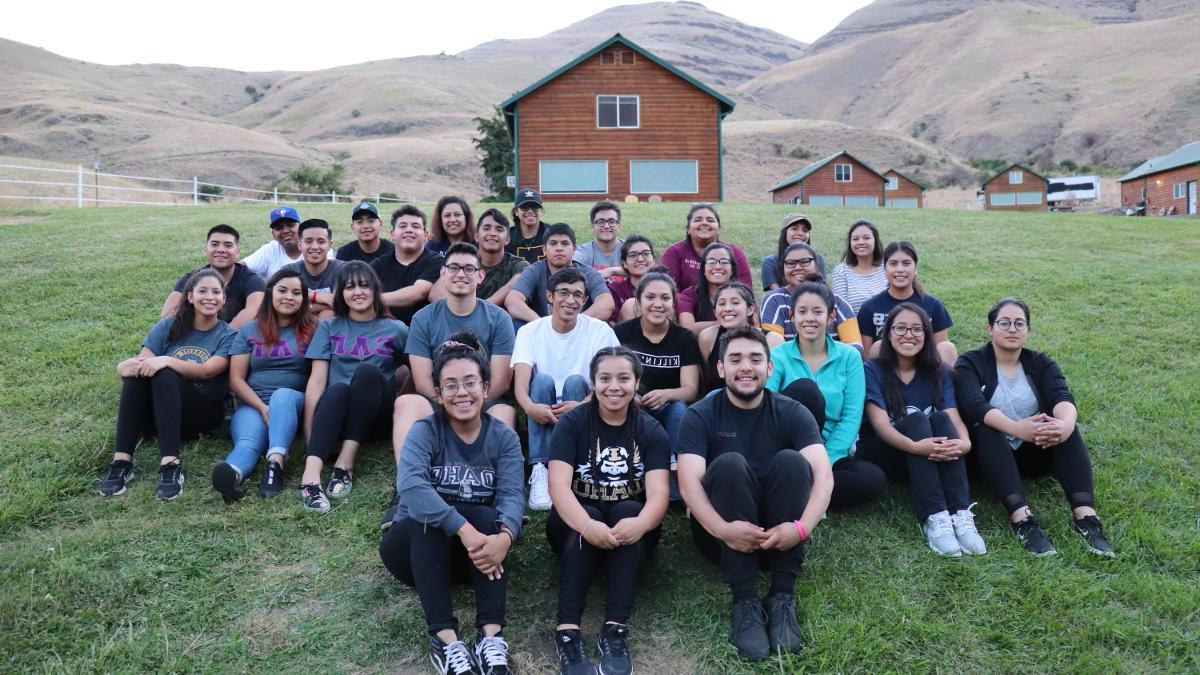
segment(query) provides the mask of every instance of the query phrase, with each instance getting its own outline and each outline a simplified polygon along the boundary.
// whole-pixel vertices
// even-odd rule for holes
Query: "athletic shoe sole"
[[[1086,536],[1086,535],[1077,531],[1075,533],[1083,539],[1087,551],[1092,554],[1100,557],[1109,558],[1115,558],[1116,556],[1115,551],[1110,550],[1106,551],[1098,549],[1091,545]]]
[[[135,473],[131,471],[124,484],[118,491],[110,493],[105,493],[102,489],[98,491],[101,496],[119,496],[123,494],[127,491],[127,486],[129,482],[133,480]]]
[[[165,497],[160,496],[156,493],[157,498],[163,501],[173,501],[179,497],[183,494],[183,488],[185,481],[185,477],[181,472],[179,480],[179,492],[174,495]]]
[[[240,480],[235,469],[227,463],[221,463],[214,467],[212,475],[213,486],[221,495],[226,505],[242,499],[245,495],[239,484]]]

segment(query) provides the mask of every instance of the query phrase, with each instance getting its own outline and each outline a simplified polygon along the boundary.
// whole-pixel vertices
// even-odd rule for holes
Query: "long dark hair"
[[[744,284],[736,280],[732,280],[721,285],[713,295],[714,307],[713,313],[715,317],[715,300],[727,291],[734,292],[741,296],[748,308],[748,325],[756,328],[759,327],[758,312],[756,302],[752,291]]]
[[[363,261],[354,260],[346,263],[338,273],[334,291],[334,311],[336,316],[345,317],[349,315],[350,310],[344,298],[344,290],[351,281],[357,284],[365,283],[371,288],[373,296],[373,309],[377,318],[392,318],[390,313],[382,300],[382,285],[374,269]]]
[[[739,278],[739,268],[736,256],[733,249],[730,245],[717,241],[706,246],[701,255],[701,273],[694,288],[695,298],[695,317],[697,321],[709,321],[715,319],[713,299],[710,295],[710,285],[705,275],[705,261],[711,251],[719,249],[727,251],[730,257],[731,265],[731,272],[729,279],[734,280]],[[754,304],[753,295],[750,304]],[[711,296],[716,296],[714,291]]]
[[[655,282],[659,282],[666,283],[670,289],[672,300],[672,314],[677,316],[677,288],[673,278],[667,272],[653,271],[648,271],[641,279],[635,290],[634,297],[640,308],[641,300],[641,295],[649,284]]]
[[[917,253],[914,246],[909,242],[904,240],[900,240],[889,243],[884,251],[883,257],[884,265],[892,257],[898,253],[904,253],[908,255],[913,259],[914,267],[914,274],[912,282],[912,287],[914,292],[919,295],[923,295],[924,291],[917,272],[917,267],[919,262]]]
[[[274,287],[283,279],[294,278],[299,280],[302,298],[299,310],[290,324],[298,345],[308,344],[316,328],[316,323],[309,311],[308,289],[303,276],[299,271],[285,266],[270,277],[266,284],[266,298],[260,304],[256,319],[265,346],[272,346],[279,342],[279,318],[273,304]]]
[[[639,383],[643,372],[643,366],[636,353],[624,346],[603,347],[595,353],[589,364],[589,378],[591,385],[595,388],[595,380],[600,362],[607,358],[623,358],[631,364],[635,378]],[[590,449],[588,453],[589,471],[595,476],[594,459],[599,452],[601,420],[598,396],[593,395],[587,404],[588,410],[587,444]],[[640,433],[640,407],[635,398],[629,403],[626,413],[626,418],[621,430],[622,441],[632,460],[640,454],[637,443],[637,439]]]
[[[442,224],[442,210],[450,204],[458,204],[463,211],[465,222],[463,237],[465,242],[474,242],[476,233],[472,212],[468,204],[463,198],[451,195],[442,197],[436,204],[431,218],[429,239],[438,243],[447,242],[447,235]]]
[[[942,377],[945,367],[938,355],[934,342],[932,324],[929,316],[919,305],[904,301],[894,307],[887,315],[884,322],[880,351],[877,360],[883,372],[883,389],[889,415],[894,420],[902,419],[906,415],[907,403],[902,392],[902,385],[896,373],[899,363],[899,357],[891,343],[891,330],[898,314],[906,310],[915,313],[920,319],[924,332],[924,341],[921,349],[915,358],[916,377],[925,377],[930,379],[935,405],[942,400]]]
[[[196,311],[194,304],[188,299],[188,295],[193,292],[199,281],[205,278],[213,278],[217,280],[223,292],[225,291],[225,282],[219,273],[211,269],[201,269],[190,276],[183,290],[183,296],[177,306],[173,321],[168,332],[168,342],[174,342],[180,340],[193,329]]]
[[[816,272],[806,274],[805,280],[792,292],[790,298],[790,307],[794,313],[796,304],[802,295],[809,294],[817,294],[826,306],[828,314],[833,314],[835,305],[835,298],[831,289],[824,282],[823,276]]]
[[[868,228],[873,234],[875,245],[872,257],[872,265],[879,266],[883,261],[883,250],[878,228],[872,223],[866,220],[859,220],[850,226],[847,232],[846,239],[846,245],[842,260],[849,266],[853,266],[857,264],[857,256],[853,251],[851,245],[851,241],[854,231],[860,226]]]

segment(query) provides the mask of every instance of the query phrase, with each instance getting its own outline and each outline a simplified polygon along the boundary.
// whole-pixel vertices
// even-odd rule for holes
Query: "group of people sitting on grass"
[[[732,595],[732,643],[749,660],[801,649],[794,594],[808,539],[830,511],[879,501],[891,480],[906,481],[928,546],[941,556],[983,555],[987,548],[975,525],[967,478],[969,460],[1003,505],[1021,544],[1038,557],[1056,552],[1023,497],[1022,475],[1052,472],[1067,495],[1075,530],[1093,554],[1114,555],[1095,511],[1091,462],[1076,422],[1076,404],[1058,365],[1026,345],[1032,326],[1029,306],[1014,298],[1000,299],[985,317],[990,341],[960,356],[948,336],[951,314],[918,280],[918,251],[906,240],[883,245],[876,225],[862,220],[848,228],[844,253],[825,283],[825,259],[811,246],[811,220],[792,213],[781,222],[777,250],[762,261],[760,303],[743,249],[721,238],[721,221],[713,204],[691,205],[684,238],[657,255],[654,242],[636,233],[621,240],[621,209],[607,200],[590,209],[593,240],[580,246],[570,225],[544,223],[540,193],[522,188],[510,218],[493,207],[475,218],[467,202],[454,196],[438,201],[430,223],[417,207],[405,204],[392,213],[388,242],[375,204],[361,203],[350,214],[354,239],[331,254],[333,227],[283,206],[270,212],[272,241],[240,261],[239,234],[227,224],[210,228],[204,248],[207,264],[180,277],[136,356],[117,364],[122,382],[113,459],[99,487],[102,495],[121,495],[134,475],[133,453],[142,437],[155,435],[160,453],[156,496],[171,501],[183,492],[180,442],[219,427],[232,397],[231,451],[211,472],[212,485],[227,503],[239,500],[255,467],[262,498],[283,492],[287,459],[299,430],[305,442],[298,483],[302,506],[321,513],[353,491],[356,455],[370,439],[390,438],[396,461],[395,494],[382,523],[381,558],[391,574],[417,590],[430,636],[432,661],[441,673],[509,672],[504,633],[508,554],[521,537],[526,508],[549,511],[545,535],[561,561],[555,646],[563,673],[629,673],[628,624],[640,576],[658,542],[670,501],[683,501],[698,552],[718,565]],[[608,589],[596,665],[587,656],[580,624],[589,586],[602,569]],[[451,585],[471,583],[476,603],[475,639],[468,649],[451,605]],[[769,589],[761,601],[755,588],[759,569],[768,573]]]

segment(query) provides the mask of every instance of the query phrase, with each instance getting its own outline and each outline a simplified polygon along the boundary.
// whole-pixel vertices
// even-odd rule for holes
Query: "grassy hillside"
[[[303,511],[294,492],[226,507],[208,486],[208,471],[229,449],[227,431],[183,447],[188,489],[170,505],[153,499],[154,443],[135,457],[139,476],[125,496],[105,500],[95,493],[99,471],[111,455],[119,383],[112,366],[135,351],[175,276],[197,263],[206,227],[225,221],[243,230],[245,253],[267,239],[265,208],[215,207],[0,210],[0,354],[0,486],[0,671],[422,672],[426,667],[423,625],[416,595],[387,576],[376,554],[377,521],[391,488],[391,454],[381,443],[366,446],[357,489],[323,518]],[[1193,329],[1200,307],[1195,219],[1128,219],[1062,214],[813,209],[815,243],[829,258],[852,218],[876,217],[887,239],[910,238],[921,252],[921,279],[954,314],[951,338],[965,349],[983,341],[985,309],[1001,295],[1020,295],[1034,308],[1032,346],[1058,358],[1080,402],[1080,420],[1096,466],[1097,498],[1119,556],[1110,562],[1087,555],[1071,533],[1063,494],[1049,477],[1030,483],[1029,496],[1061,554],[1041,561],[1022,552],[1008,530],[1001,508],[976,483],[980,529],[992,552],[980,559],[942,560],[929,553],[917,531],[905,487],[895,487],[881,505],[830,516],[815,534],[797,593],[805,653],[761,665],[753,672],[910,671],[1044,672],[1053,671],[1195,672],[1200,669],[1200,547],[1196,519],[1200,361]],[[647,572],[633,619],[635,659],[641,672],[672,673],[747,671],[728,643],[728,598],[715,568],[698,558],[681,513],[671,511],[659,552]],[[512,557],[508,636],[521,672],[550,672],[557,572],[537,514]],[[726,239],[744,244],[754,264],[770,251],[784,207],[723,205]],[[679,205],[637,205],[626,209],[625,230],[649,233],[661,248],[684,230]],[[313,206],[301,212],[335,222],[335,242],[348,240],[348,207]],[[582,223],[587,207],[551,205],[547,219]],[[599,624],[602,596],[593,592],[585,622],[589,633]],[[470,617],[470,593],[456,595],[459,617]],[[286,480],[295,484],[298,464],[292,461]]]

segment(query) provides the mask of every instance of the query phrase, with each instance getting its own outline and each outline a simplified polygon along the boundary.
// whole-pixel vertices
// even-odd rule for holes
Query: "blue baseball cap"
[[[286,206],[280,206],[272,210],[270,214],[270,223],[273,228],[276,222],[280,220],[288,219],[299,223],[301,219],[296,209]]]
[[[352,213],[352,220],[356,219],[361,212],[369,212],[378,219],[379,217],[379,213],[377,208],[374,204],[367,202],[360,202],[354,209]]]

